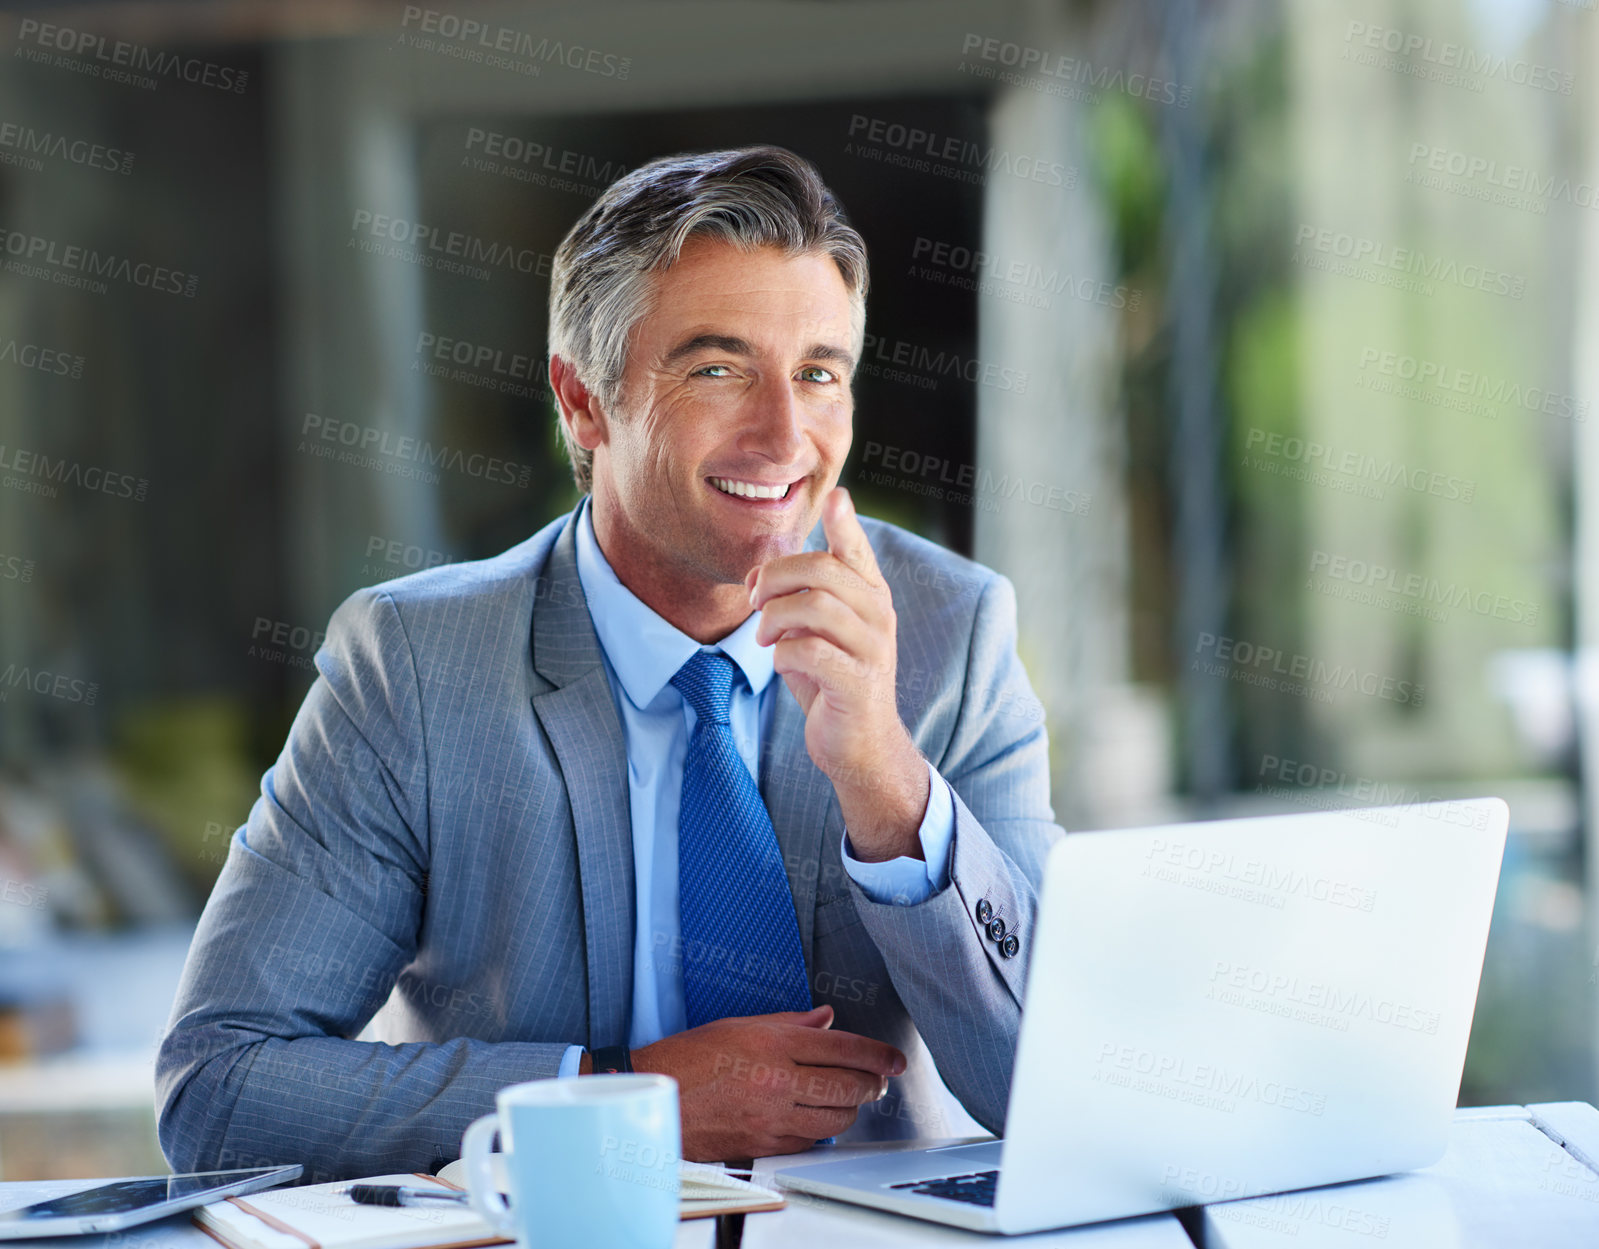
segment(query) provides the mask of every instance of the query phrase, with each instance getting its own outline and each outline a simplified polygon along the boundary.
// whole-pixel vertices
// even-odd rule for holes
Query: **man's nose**
[[[789,378],[762,379],[752,396],[753,407],[742,442],[746,449],[760,454],[776,463],[791,464],[803,449],[803,414]]]

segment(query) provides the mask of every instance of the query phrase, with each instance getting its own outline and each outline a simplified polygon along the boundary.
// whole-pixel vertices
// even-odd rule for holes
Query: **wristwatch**
[[[632,1073],[633,1069],[629,1047],[624,1046],[607,1046],[591,1050],[591,1074]]]

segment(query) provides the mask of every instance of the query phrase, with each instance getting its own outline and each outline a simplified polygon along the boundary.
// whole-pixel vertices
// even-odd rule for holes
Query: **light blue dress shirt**
[[[687,1028],[679,945],[678,828],[683,768],[696,714],[669,680],[701,645],[646,606],[618,579],[597,543],[587,499],[577,515],[576,568],[593,621],[626,743],[636,890],[636,917],[630,1048],[640,1048]],[[846,834],[840,851],[845,869],[874,901],[912,905],[947,887],[950,850],[954,834],[954,806],[945,782],[929,764],[929,802],[918,832],[925,859],[906,856],[873,864],[854,858]],[[755,612],[711,649],[725,652],[745,681],[734,680],[729,720],[739,753],[757,780],[761,741],[770,724],[777,692],[772,649],[754,641],[761,613]],[[577,1075],[584,1047],[573,1045],[565,1052],[558,1075]]]

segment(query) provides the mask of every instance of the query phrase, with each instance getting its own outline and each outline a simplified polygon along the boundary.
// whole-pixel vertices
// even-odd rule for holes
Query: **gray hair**
[[[551,273],[549,351],[571,363],[579,379],[609,412],[618,400],[631,332],[649,311],[654,273],[675,264],[688,238],[707,235],[749,250],[769,244],[789,254],[822,253],[832,257],[854,300],[855,355],[859,356],[864,332],[864,302],[868,284],[865,244],[813,166],[787,149],[763,145],[698,154],[681,154],[655,159],[630,172],[608,187],[571,229],[555,252]],[[592,489],[592,453],[576,444],[561,421],[560,432],[580,492]]]

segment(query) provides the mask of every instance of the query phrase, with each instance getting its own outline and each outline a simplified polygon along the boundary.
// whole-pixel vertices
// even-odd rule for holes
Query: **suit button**
[[[996,916],[987,924],[987,933],[990,939],[996,942],[1002,941],[1006,935],[1006,925],[1003,919]]]
[[[988,899],[982,898],[976,903],[975,914],[979,924],[987,925],[992,916],[992,907]]]
[[[1015,934],[1011,934],[1004,939],[1000,946],[1000,951],[1003,957],[1008,958],[1014,957],[1019,952],[1019,939]]]

